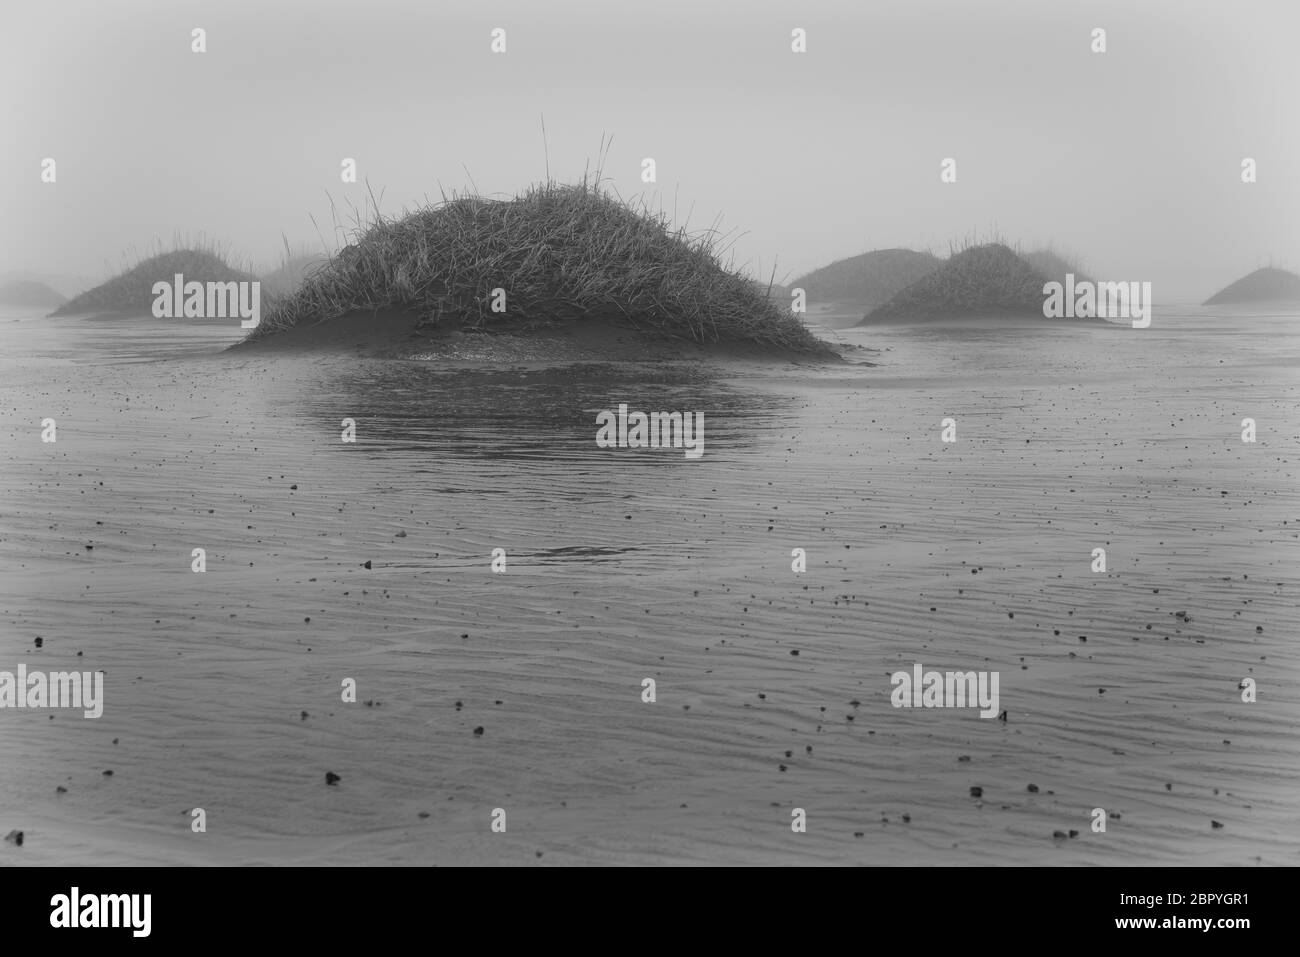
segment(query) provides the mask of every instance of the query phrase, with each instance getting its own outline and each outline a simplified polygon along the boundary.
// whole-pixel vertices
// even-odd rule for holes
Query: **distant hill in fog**
[[[253,281],[255,277],[228,264],[222,257],[211,251],[203,249],[180,249],[150,257],[111,279],[79,295],[62,305],[54,314],[59,315],[100,311],[106,312],[131,311],[150,312],[155,298],[153,289],[155,282],[173,283],[176,274],[182,274],[185,282],[226,282]]]
[[[867,314],[863,323],[898,320],[979,317],[1043,317],[1044,275],[1009,247],[1001,243],[988,243],[970,247],[955,253],[934,270]]]
[[[1206,305],[1300,301],[1300,277],[1289,271],[1271,267],[1266,267],[1257,270],[1231,284],[1205,301]]]
[[[66,297],[42,282],[31,280],[10,280],[0,283],[0,304],[12,306],[42,308],[57,306],[66,301]]]
[[[329,257],[323,254],[301,253],[287,258],[276,268],[261,277],[263,295],[286,296],[296,292],[313,272],[329,261]]]
[[[59,273],[46,273],[28,270],[11,270],[0,274],[0,282],[17,281],[30,281],[42,284],[57,292],[64,300],[91,287],[100,281],[97,277]]]
[[[872,251],[837,261],[808,273],[790,283],[790,288],[800,287],[805,290],[808,306],[831,303],[848,305],[868,310],[887,301],[899,292],[938,268],[942,261],[930,253],[897,248]]]

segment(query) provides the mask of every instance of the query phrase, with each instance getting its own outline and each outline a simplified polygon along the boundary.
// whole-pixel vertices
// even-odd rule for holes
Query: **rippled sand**
[[[862,360],[820,368],[736,363],[721,374],[681,363],[511,368],[219,352],[239,331],[153,322],[0,317],[0,667],[106,670],[104,714],[0,710],[0,833],[23,829],[25,845],[0,844],[0,863],[453,863],[1300,864],[1300,697],[1296,689],[1297,382],[1300,319],[1257,311],[1228,318],[1190,308],[1160,312],[1146,331],[1050,324],[836,331]],[[939,670],[998,670],[1005,723],[965,710],[894,710],[888,676],[917,662]],[[703,410],[706,454],[596,448],[594,413],[622,402],[642,411]],[[58,420],[58,443],[40,443],[40,419]],[[1094,807],[1112,814],[1104,835],[1089,831]],[[957,444],[940,442],[940,419],[957,420]],[[1240,701],[1241,678],[1259,682],[1258,703]],[[1240,442],[1245,416],[1257,419],[1259,443]],[[207,834],[190,833],[193,807],[207,810]],[[357,420],[357,444],[340,442],[342,418]],[[207,573],[190,572],[192,548],[207,549]],[[1107,549],[1107,573],[1090,571],[1092,548]],[[794,547],[807,549],[807,573],[790,571]],[[808,833],[791,832],[794,807],[807,810]],[[339,683],[351,677],[360,701],[344,705]],[[644,677],[656,679],[658,702],[641,703]],[[490,571],[492,549],[507,550],[507,572]],[[490,831],[493,808],[507,811],[506,834]]]

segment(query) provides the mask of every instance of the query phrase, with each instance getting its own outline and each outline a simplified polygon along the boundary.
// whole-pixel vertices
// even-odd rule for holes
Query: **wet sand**
[[[1296,579],[1299,318],[1262,312],[1232,317],[1192,307],[1157,311],[1151,329],[1130,331],[1062,323],[836,330],[833,339],[860,346],[841,364],[590,364],[582,367],[393,361],[336,353],[219,352],[240,330],[167,323],[0,316],[0,667],[106,670],[103,718],[66,711],[0,710],[0,833],[23,829],[24,845],[0,844],[0,864],[291,863],[318,864],[1300,864]],[[1006,723],[966,710],[892,709],[889,674],[918,662],[938,670],[997,669]],[[596,448],[594,413],[625,401],[634,409],[704,411],[707,452],[698,462],[673,451]],[[1088,829],[1094,807],[1113,814],[1103,835]],[[58,443],[40,442],[40,419],[58,420]],[[1238,682],[1257,679],[1259,702],[1241,703]],[[957,419],[958,443],[940,442],[940,419]],[[1259,443],[1240,442],[1244,416],[1259,422]],[[207,573],[189,571],[193,547],[207,548]],[[190,833],[193,807],[207,810],[207,834]],[[339,441],[343,417],[357,420],[357,444]],[[808,833],[791,833],[793,807],[807,810]],[[1090,571],[1092,548],[1107,549],[1107,573]],[[657,703],[641,703],[642,678],[657,680]],[[345,677],[357,680],[358,703],[339,700]],[[794,547],[807,548],[807,572],[790,571]],[[491,549],[507,550],[507,572],[491,572]],[[490,831],[494,807],[507,811],[507,833]]]

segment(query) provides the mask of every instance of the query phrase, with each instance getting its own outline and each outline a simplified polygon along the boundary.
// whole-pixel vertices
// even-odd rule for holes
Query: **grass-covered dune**
[[[846,305],[869,310],[881,304],[941,266],[943,261],[931,253],[898,248],[871,251],[836,261],[806,274],[793,281],[790,286],[804,289],[809,305],[831,304]]]
[[[913,284],[867,315],[862,322],[979,317],[1043,317],[1045,277],[1008,246],[1001,243],[987,243],[969,247],[954,253],[937,269]]]
[[[151,312],[154,299],[153,286],[158,282],[173,283],[176,274],[182,274],[185,282],[228,282],[253,281],[257,277],[230,265],[222,255],[211,249],[185,248],[154,255],[101,284],[75,297],[62,305],[51,315],[62,315],[92,312]]]
[[[0,305],[35,308],[45,308],[62,304],[66,301],[66,297],[42,282],[31,280],[11,280],[0,283]]]
[[[1273,267],[1266,267],[1257,270],[1231,284],[1206,300],[1205,305],[1214,305],[1240,303],[1291,302],[1300,301],[1300,276],[1289,271]]]
[[[832,354],[781,301],[767,296],[766,288],[721,263],[724,241],[714,229],[695,235],[669,225],[666,215],[631,205],[584,179],[576,185],[540,184],[509,201],[462,195],[390,220],[379,217],[326,265],[314,271],[294,294],[269,304],[247,345],[312,325],[324,336],[327,327],[346,316],[362,332],[363,313],[392,315],[396,311],[411,317],[411,329],[425,336],[459,331],[529,333],[585,320],[632,330],[641,338],[710,344],[735,343],[808,354]]]

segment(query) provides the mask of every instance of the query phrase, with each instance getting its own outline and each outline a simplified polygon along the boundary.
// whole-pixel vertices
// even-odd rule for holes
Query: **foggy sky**
[[[1152,281],[1157,302],[1197,301],[1262,264],[1299,269],[1300,65],[1294,52],[1300,9],[1295,0],[1149,0],[1121,3],[1026,0],[845,0],[841,2],[649,0],[645,3],[447,0],[124,2],[50,0],[4,11],[0,39],[4,143],[0,161],[0,272],[19,269],[103,276],[160,239],[205,233],[260,266],[277,258],[282,240],[322,247],[310,215],[333,247],[331,198],[344,220],[365,203],[366,185],[340,182],[340,160],[351,156],[390,215],[445,188],[508,196],[547,175],[539,117],[545,115],[551,176],[573,181],[596,159],[602,134],[614,138],[604,172],[625,198],[646,192],[698,228],[715,219],[746,233],[734,245],[736,265],[786,278],[869,248],[907,246],[947,253],[949,240],[994,231],[1029,248],[1051,240],[1100,279]],[[491,28],[507,29],[508,53],[489,53]],[[657,160],[658,184],[640,183],[641,158]],[[39,182],[43,157],[58,161],[58,184]],[[1107,29],[1108,53],[1090,52],[1091,28]],[[1259,183],[1242,185],[1239,162],[1257,160]],[[789,51],[794,26],[808,30],[808,53]],[[207,30],[208,53],[190,53],[190,30]],[[939,182],[944,157],[957,159],[957,183]]]

